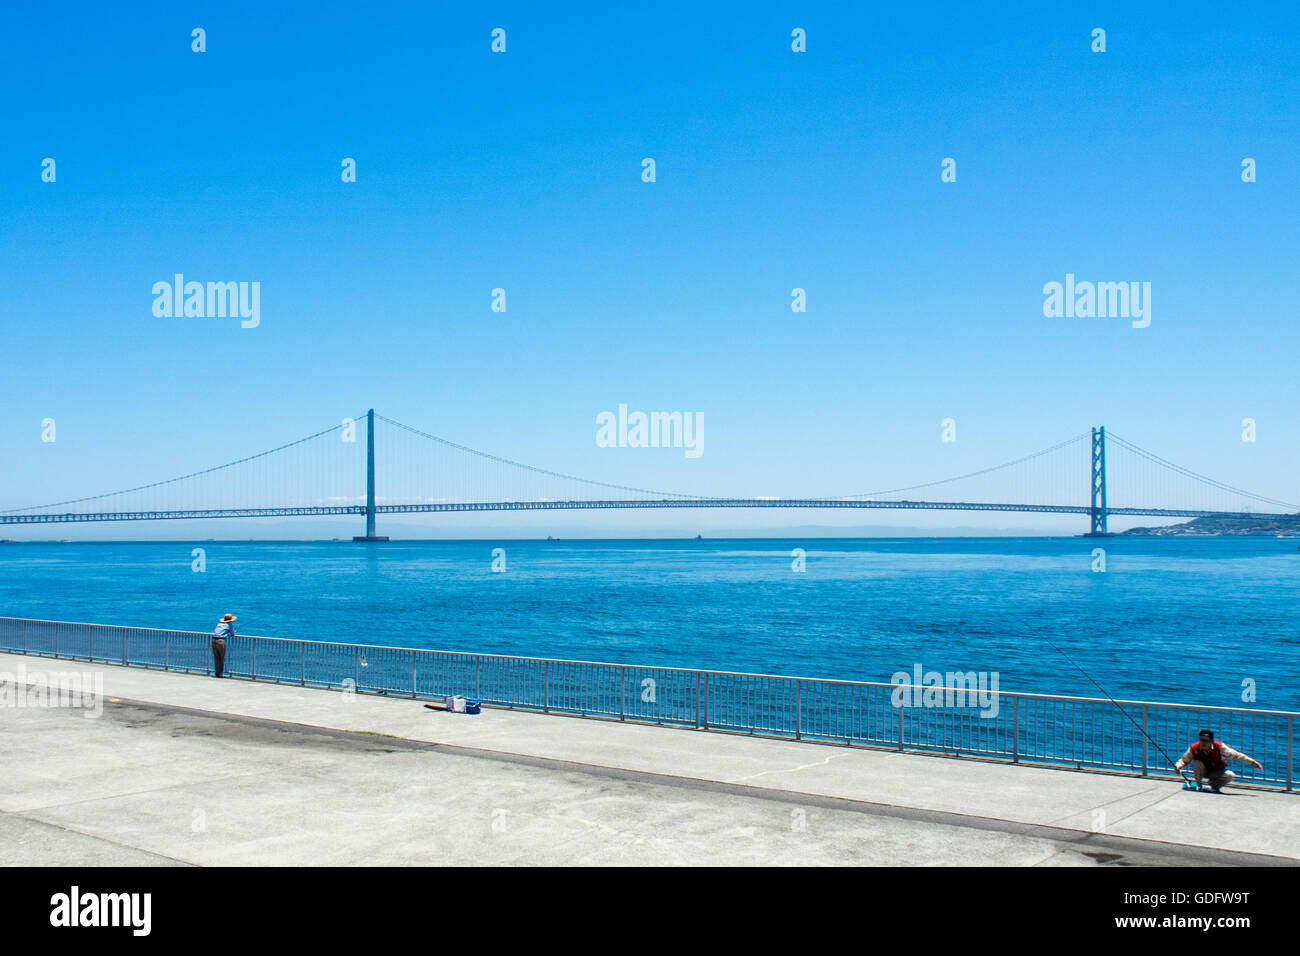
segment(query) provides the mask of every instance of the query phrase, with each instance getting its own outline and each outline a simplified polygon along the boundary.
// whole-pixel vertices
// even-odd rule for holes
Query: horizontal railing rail
[[[807,740],[945,753],[1148,775],[1175,772],[1160,750],[1177,760],[1202,726],[1214,726],[1217,736],[1263,763],[1262,771],[1245,764],[1232,765],[1241,782],[1293,791],[1298,712],[980,690],[940,690],[909,685],[460,652],[237,635],[228,641],[225,669],[230,677],[430,700],[460,693],[494,706]],[[0,617],[0,651],[202,674],[214,672],[210,633]]]

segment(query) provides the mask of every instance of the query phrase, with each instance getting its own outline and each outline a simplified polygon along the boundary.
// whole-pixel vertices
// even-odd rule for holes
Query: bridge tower
[[[1105,427],[1092,428],[1091,503],[1090,507],[1091,529],[1086,537],[1106,537],[1111,535],[1107,529],[1107,520],[1108,516],[1106,490],[1105,448]]]
[[[362,536],[354,536],[353,542],[386,542],[390,539],[386,536],[377,536],[375,532],[375,478],[374,455],[374,409],[369,409],[367,415],[367,494],[366,517],[366,534]]]

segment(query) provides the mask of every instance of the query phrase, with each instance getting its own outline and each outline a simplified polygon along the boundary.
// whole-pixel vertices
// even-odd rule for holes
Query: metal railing
[[[1265,764],[1263,771],[1233,763],[1240,782],[1292,790],[1300,713],[1000,692],[983,699],[950,695],[939,706],[896,705],[901,685],[377,646],[240,636],[227,641],[226,672],[231,677],[421,699],[463,694],[495,706],[786,738],[935,752],[1149,775],[1174,773],[1151,741],[1177,760],[1201,727],[1214,727],[1217,736]],[[202,674],[214,672],[209,633],[0,617],[0,651]]]

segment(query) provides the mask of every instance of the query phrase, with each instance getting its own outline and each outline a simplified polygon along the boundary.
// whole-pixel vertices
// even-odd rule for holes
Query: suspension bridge
[[[377,516],[391,514],[557,510],[725,508],[808,509],[881,509],[1074,514],[1087,517],[1090,536],[1106,536],[1109,516],[1142,516],[1169,519],[1211,517],[1257,519],[1296,514],[1300,506],[1242,490],[1166,460],[1100,426],[1037,452],[977,471],[923,484],[863,493],[810,496],[724,496],[658,491],[573,476],[480,451],[376,414],[373,410],[294,441],[208,469],[117,491],[0,512],[0,525],[119,521],[354,515],[364,519],[366,532],[355,541],[387,541],[375,531]]]

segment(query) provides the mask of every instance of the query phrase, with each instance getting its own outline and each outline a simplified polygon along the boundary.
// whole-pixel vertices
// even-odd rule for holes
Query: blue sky
[[[367,408],[474,447],[598,480],[707,493],[750,493],[754,485],[848,493],[931,480],[1005,461],[1102,424],[1183,465],[1264,494],[1295,501],[1300,398],[1294,367],[1300,210],[1300,14],[1284,4],[1229,11],[1209,4],[1136,12],[1121,4],[946,9],[783,4],[648,7],[386,4],[320,9],[222,3],[13,9],[0,39],[4,123],[0,125],[0,279],[3,331],[0,509],[106,491],[205,467],[297,438]],[[618,406],[703,412],[706,454],[596,447],[595,415]],[[261,282],[261,325],[243,330],[235,319],[154,317],[151,285],[180,271],[191,279]],[[1116,318],[1044,318],[1042,285],[1069,272],[1083,279],[1152,283],[1152,323],[1144,330]],[[653,524],[632,512],[601,517],[611,534]],[[733,512],[720,525],[780,526],[772,515]],[[791,312],[791,288],[807,289],[808,312]],[[507,53],[490,52],[492,28],[507,30]],[[357,183],[340,181],[342,158],[357,159]],[[940,421],[957,420],[958,442],[940,442]],[[190,51],[192,28],[207,30],[207,53]],[[807,30],[807,53],[790,51],[792,28]],[[1258,182],[1241,182],[1242,158],[1257,160]],[[957,182],[939,181],[944,157],[957,160]],[[57,160],[57,182],[41,182],[42,158]],[[57,443],[40,442],[45,417],[57,420]],[[1258,421],[1255,444],[1240,441],[1244,417]],[[1107,52],[1090,51],[1093,28],[1106,29]],[[641,182],[642,158],[656,160],[657,182]],[[507,312],[490,311],[495,287],[507,289]]]

